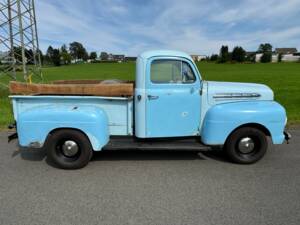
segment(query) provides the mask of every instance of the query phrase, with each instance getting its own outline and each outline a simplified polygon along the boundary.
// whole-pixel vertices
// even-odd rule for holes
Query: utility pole
[[[12,80],[31,81],[31,77],[37,80],[42,80],[41,67],[41,59],[39,47],[34,0],[0,0],[0,78],[3,76],[7,76]]]

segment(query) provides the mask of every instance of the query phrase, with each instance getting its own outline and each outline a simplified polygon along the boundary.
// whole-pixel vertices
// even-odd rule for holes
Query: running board
[[[141,139],[133,137],[111,136],[108,144],[102,148],[105,150],[174,150],[181,151],[179,150],[200,151],[207,151],[211,149],[211,147],[205,145],[200,142],[199,137],[172,138],[165,138],[145,139]]]

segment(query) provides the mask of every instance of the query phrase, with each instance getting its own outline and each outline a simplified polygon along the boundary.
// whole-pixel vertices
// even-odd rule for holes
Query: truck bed
[[[128,97],[133,96],[134,92],[134,86],[133,82],[127,81],[119,81],[109,80],[105,81],[97,80],[73,80],[71,81],[57,81],[51,84],[31,84],[12,81],[9,87],[11,94],[26,95],[71,95],[94,96],[122,97]]]
[[[108,117],[109,135],[133,135],[133,101],[132,97],[114,97],[92,96],[74,96],[52,95],[29,96],[19,95],[14,95],[9,97],[11,98],[13,103],[13,107],[14,117],[18,124],[19,117],[23,112],[27,112],[32,109],[41,108],[39,109],[50,107],[58,108],[62,108],[66,110],[66,111],[75,108],[80,108],[83,106],[90,106],[99,108],[105,111]]]

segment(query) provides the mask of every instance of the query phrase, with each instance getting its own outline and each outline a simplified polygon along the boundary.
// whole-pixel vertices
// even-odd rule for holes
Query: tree
[[[271,62],[272,58],[272,53],[270,52],[267,52],[263,53],[263,54],[260,59],[261,64],[262,63],[266,63]]]
[[[79,59],[83,59],[83,60],[87,58],[88,55],[86,50],[81,43],[77,42],[73,42],[71,43],[70,44],[70,48],[69,46],[70,53],[73,59],[77,60]]]
[[[61,47],[60,51],[62,52],[60,53],[67,53],[68,51],[67,47],[64,43]]]
[[[256,61],[256,53],[250,53],[246,54],[245,62],[246,61],[255,63]]]
[[[213,61],[217,61],[219,56],[217,54],[213,54],[212,56],[211,54],[210,60]]]
[[[47,64],[52,64],[53,62],[52,63],[53,51],[53,47],[51,46],[49,46],[46,52],[45,59],[45,60]]]
[[[53,53],[53,47],[51,46],[49,46],[47,50],[46,54],[50,59],[52,57]]]
[[[228,46],[222,46],[220,50],[220,54],[219,61],[220,63],[224,63],[228,61],[229,59],[229,57]]]
[[[72,59],[71,55],[67,52],[60,52],[60,56],[62,63],[66,65],[70,64]]]
[[[60,51],[59,49],[55,49],[51,46],[49,46],[46,53],[45,57],[45,61],[46,60],[48,64],[52,64],[56,66],[60,66],[61,65],[60,58]]]
[[[12,47],[14,48],[15,58],[17,62],[22,62],[22,48],[20,47]]]
[[[272,52],[272,45],[270,43],[266,43],[264,44],[260,44],[259,48],[258,49],[257,53],[261,53]]]
[[[260,44],[260,45],[257,52],[263,54],[260,60],[263,63],[271,62],[272,58],[272,45],[268,43],[264,43],[266,44]]]
[[[234,48],[232,52],[232,60],[239,62],[243,62],[245,61],[246,53],[246,51],[241,47],[238,46],[234,47]]]
[[[85,51],[82,58],[85,62],[86,61],[89,59],[89,53],[88,55],[87,51]]]
[[[108,60],[108,53],[106,52],[101,52],[100,56],[101,60]]]
[[[95,52],[91,52],[90,55],[90,57],[88,57],[92,60],[95,60],[97,57],[97,53]]]
[[[282,62],[282,53],[279,53],[278,56],[278,62]]]
[[[53,52],[51,60],[55,67],[56,66],[60,66],[61,64],[60,52],[59,49],[53,49]]]
[[[63,44],[60,50],[60,57],[62,64],[65,64],[66,65],[71,63],[72,58],[69,52],[68,51],[67,47],[64,43],[64,46]]]

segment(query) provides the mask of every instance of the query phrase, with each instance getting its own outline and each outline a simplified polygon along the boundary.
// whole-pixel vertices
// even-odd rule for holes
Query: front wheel
[[[65,129],[59,130],[49,135],[46,145],[47,151],[47,156],[49,160],[59,167],[63,169],[78,169],[83,167],[87,165],[90,160],[92,156],[93,152],[89,139],[82,133],[76,130]]]
[[[255,128],[248,127],[244,127],[235,131],[230,135],[225,144],[224,149],[227,155],[233,162],[243,164],[251,164],[256,162],[262,158],[265,154],[267,150],[268,144],[267,138],[265,134],[260,130]]]

